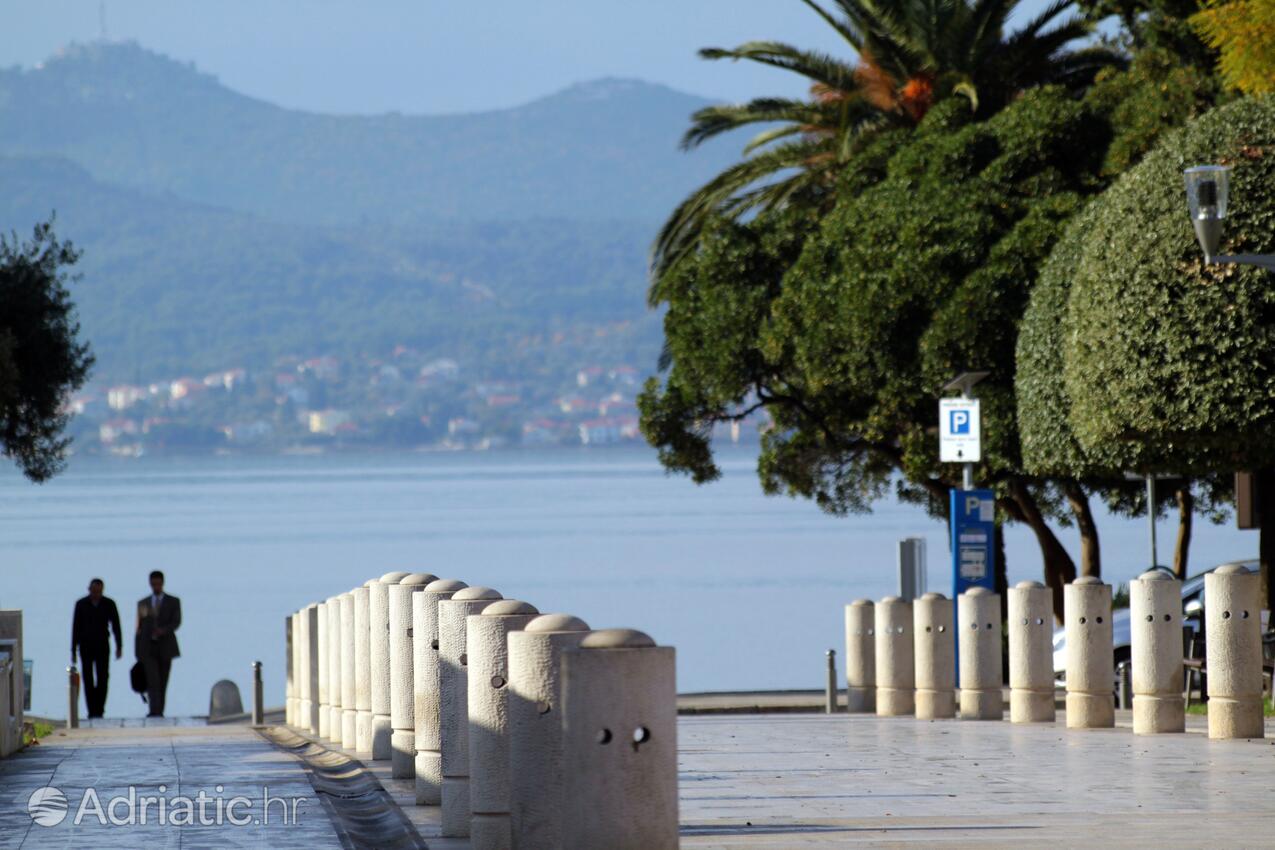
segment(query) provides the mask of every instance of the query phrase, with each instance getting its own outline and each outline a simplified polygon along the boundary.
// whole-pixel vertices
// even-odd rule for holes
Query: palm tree
[[[681,256],[693,249],[706,220],[716,215],[732,219],[792,202],[822,204],[830,200],[836,174],[868,134],[887,128],[915,126],[938,99],[954,93],[968,98],[975,113],[990,116],[1023,90],[1050,82],[1083,89],[1099,69],[1121,62],[1120,56],[1100,46],[1071,51],[1068,46],[1091,33],[1091,25],[1077,15],[1056,23],[1071,1],[1058,0],[1014,33],[1006,35],[1006,21],[1022,0],[832,0],[836,14],[815,0],[800,0],[839,34],[854,54],[854,62],[772,41],[750,42],[733,49],[704,48],[702,58],[752,61],[796,73],[810,81],[809,99],[759,98],[745,103],[705,107],[694,114],[681,146],[688,151],[717,136],[746,126],[769,125],[745,146],[743,159],[694,192],[676,209],[659,232],[653,251],[653,274],[656,280]]]

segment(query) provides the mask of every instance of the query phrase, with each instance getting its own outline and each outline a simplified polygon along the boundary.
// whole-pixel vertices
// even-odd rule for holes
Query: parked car
[[[1236,563],[1255,571],[1259,569],[1259,563],[1256,559],[1219,564],[1184,581],[1181,588],[1184,617],[1184,624],[1198,631],[1202,628],[1205,601],[1204,594],[1204,576],[1226,564]],[[1128,608],[1114,610],[1112,617],[1114,660],[1116,665],[1131,658],[1131,635],[1130,612]],[[1066,645],[1065,630],[1059,627],[1053,635],[1054,667],[1057,678],[1062,682],[1066,666]]]

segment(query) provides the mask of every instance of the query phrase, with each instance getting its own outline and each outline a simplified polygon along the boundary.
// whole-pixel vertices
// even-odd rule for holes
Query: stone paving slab
[[[322,802],[317,798],[300,763],[246,726],[197,726],[176,722],[60,731],[14,757],[0,761],[0,850],[43,850],[47,848],[85,848],[91,850],[154,848],[252,848],[334,850],[342,847]],[[48,810],[55,820],[60,809],[65,817],[54,825],[40,825],[27,811],[32,792],[45,787],[57,788],[67,801]],[[73,820],[91,788],[109,822],[101,823],[90,803],[78,825]],[[166,810],[161,817],[157,801],[146,805],[146,824],[140,824],[143,797],[163,798]],[[127,800],[131,792],[136,803],[119,802],[110,810],[112,797]],[[190,798],[189,817],[180,811],[185,805],[179,798]],[[198,807],[201,791],[205,798],[202,815]],[[112,813],[125,825],[109,823]],[[248,822],[235,826],[231,819]]]

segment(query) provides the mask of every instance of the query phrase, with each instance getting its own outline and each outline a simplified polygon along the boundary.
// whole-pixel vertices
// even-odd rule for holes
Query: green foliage
[[[1082,449],[1097,464],[1112,468],[1185,473],[1261,467],[1275,461],[1275,294],[1267,272],[1247,267],[1204,264],[1187,215],[1181,170],[1194,163],[1219,162],[1232,166],[1232,191],[1224,253],[1271,252],[1275,243],[1275,98],[1241,100],[1213,111],[1169,137],[1095,202],[1076,266],[1062,328],[1065,388],[1072,401],[1068,419]]]
[[[76,263],[79,255],[70,243],[58,241],[50,222],[36,225],[30,242],[0,236],[0,455],[13,459],[31,481],[44,482],[62,468],[69,441],[62,435],[70,416],[64,411],[70,393],[82,385],[94,360],[87,345],[79,340],[79,326],[66,284],[67,270]]]
[[[1211,47],[1220,52],[1219,70],[1229,85],[1247,94],[1275,94],[1275,0],[1214,0],[1207,3],[1208,8],[1194,15],[1189,21]]]

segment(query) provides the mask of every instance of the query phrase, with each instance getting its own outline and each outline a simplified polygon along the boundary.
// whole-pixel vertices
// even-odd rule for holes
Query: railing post
[[[264,704],[262,670],[262,664],[259,660],[252,663],[253,677],[252,710],[252,725],[257,726],[264,725]]]
[[[836,655],[835,649],[829,648],[826,653],[827,661],[827,675],[825,709],[827,714],[837,713],[837,686]]]

